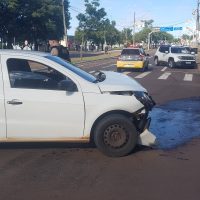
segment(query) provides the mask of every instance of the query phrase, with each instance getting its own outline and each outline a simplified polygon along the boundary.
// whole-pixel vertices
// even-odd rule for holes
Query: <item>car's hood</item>
[[[114,72],[108,71],[101,71],[106,75],[106,79],[104,81],[100,82],[97,83],[101,91],[104,92],[109,91],[107,92],[114,91],[145,91],[146,93],[146,89],[135,80],[132,78],[128,76],[121,73]]]

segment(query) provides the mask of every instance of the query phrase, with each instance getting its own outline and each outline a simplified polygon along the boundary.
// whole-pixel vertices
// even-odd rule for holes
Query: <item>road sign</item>
[[[153,27],[152,30],[154,32],[159,32],[160,31],[160,27]]]
[[[174,27],[174,31],[179,30],[183,30],[183,28],[181,27]]]
[[[160,27],[160,31],[165,32],[169,31],[173,31],[173,27]]]

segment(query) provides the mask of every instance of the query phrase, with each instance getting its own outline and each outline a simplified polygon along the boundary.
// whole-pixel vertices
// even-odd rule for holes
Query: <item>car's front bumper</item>
[[[190,60],[186,61],[178,60],[180,61],[176,61],[175,64],[178,68],[179,65],[180,67],[183,66],[188,67],[186,66],[191,67],[197,66],[196,65],[196,61],[192,61]]]
[[[153,107],[154,107],[156,103],[154,101],[151,97],[152,96],[147,95],[147,98],[141,103],[145,106],[144,107],[140,109],[135,113],[134,114],[133,120],[140,135],[145,129],[148,129],[150,125],[151,119],[149,116],[149,110],[150,112]]]

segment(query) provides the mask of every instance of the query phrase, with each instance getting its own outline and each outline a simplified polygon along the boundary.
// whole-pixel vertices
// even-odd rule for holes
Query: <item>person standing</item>
[[[65,47],[61,45],[60,44],[58,40],[56,39],[49,39],[50,51],[51,55],[60,57],[61,58],[68,61],[68,62],[72,62],[71,61],[68,49]]]
[[[25,40],[23,48],[23,50],[31,50],[30,46],[29,45],[27,40]]]

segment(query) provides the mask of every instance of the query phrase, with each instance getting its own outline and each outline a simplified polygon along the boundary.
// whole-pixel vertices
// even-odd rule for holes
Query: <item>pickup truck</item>
[[[54,141],[81,141],[94,142],[100,151],[109,156],[123,156],[129,154],[135,147],[138,142],[142,143],[141,134],[147,130],[150,123],[149,112],[155,104],[145,89],[140,84],[130,77],[119,73],[108,71],[101,71],[97,72],[93,75],[88,73],[56,56],[52,56],[47,53],[17,50],[0,50],[0,142],[21,142]]]

